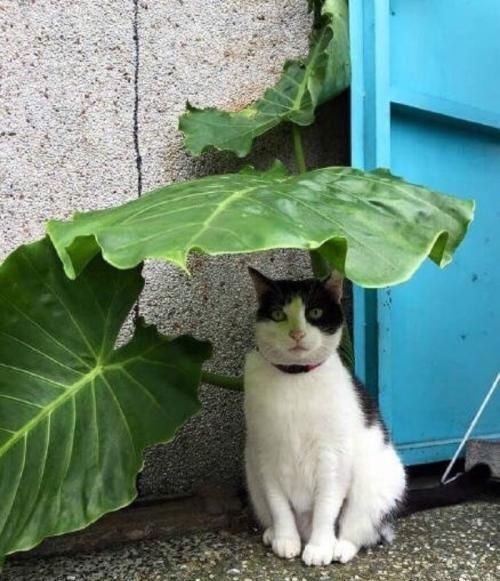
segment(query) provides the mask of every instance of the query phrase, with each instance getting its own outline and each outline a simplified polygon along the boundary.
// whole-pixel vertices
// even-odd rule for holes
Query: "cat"
[[[259,302],[255,332],[257,349],[247,355],[244,377],[245,394],[244,403],[247,433],[245,453],[246,479],[251,500],[257,517],[264,528],[263,540],[279,557],[290,558],[299,556],[303,542],[302,560],[308,565],[326,565],[334,560],[345,564],[356,555],[360,548],[392,540],[393,532],[390,516],[404,498],[406,486],[405,470],[368,395],[343,364],[338,354],[344,320],[340,303],[342,296],[342,279],[336,272],[324,281],[313,279],[299,281],[271,280],[256,270],[250,269]]]
[[[257,270],[249,268],[258,299],[255,333],[257,349],[247,354],[244,376],[244,406],[246,426],[245,468],[248,491],[257,519],[264,529],[263,540],[279,557],[292,558],[301,554],[305,565],[326,565],[334,561],[346,564],[364,547],[394,540],[393,518],[403,504],[406,514],[427,508],[460,502],[488,479],[489,469],[481,464],[449,486],[434,488],[429,494],[418,491],[412,504],[408,503],[405,469],[389,437],[375,404],[362,385],[343,364],[337,351],[340,344],[344,320],[341,304],[343,278],[335,272],[325,280],[310,279],[298,281],[269,279]]]

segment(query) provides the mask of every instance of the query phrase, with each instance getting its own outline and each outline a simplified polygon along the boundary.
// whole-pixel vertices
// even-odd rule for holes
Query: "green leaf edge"
[[[442,269],[452,261],[454,252],[463,240],[474,217],[475,207],[475,201],[457,198],[446,194],[438,194],[462,205],[465,216],[465,226],[461,235],[457,237],[456,244],[450,248],[449,239],[449,232],[445,230],[440,230],[429,244],[419,261],[399,277],[383,283],[377,283],[362,281],[351,275],[349,267],[349,250],[346,237],[338,236],[303,245],[269,245],[246,251],[234,251],[228,250],[212,252],[208,252],[196,245],[186,250],[182,259],[153,257],[144,256],[137,260],[127,261],[115,261],[107,253],[100,240],[98,235],[84,236],[70,239],[64,242],[66,226],[76,220],[84,213],[75,213],[71,222],[52,220],[47,223],[46,230],[63,264],[67,276],[71,279],[75,279],[96,253],[100,251],[104,259],[114,267],[123,270],[135,267],[147,259],[161,259],[174,264],[182,270],[187,276],[192,276],[188,267],[188,260],[190,253],[198,251],[203,254],[211,256],[216,256],[246,254],[282,249],[290,249],[307,251],[318,250],[333,267],[342,272],[352,282],[364,288],[385,288],[401,284],[409,280],[428,257]],[[80,246],[91,243],[91,253],[87,253],[84,260],[75,262],[72,258],[69,251],[70,247],[77,248],[76,258],[80,253]],[[387,169],[378,169],[368,173],[381,174],[387,174],[394,178]],[[309,173],[327,169],[322,168]],[[278,170],[280,165],[274,165]],[[276,180],[282,177],[278,174]],[[333,253],[331,247],[336,248]]]
[[[309,0],[309,12],[314,10],[315,16],[309,52],[305,58],[289,59],[285,62],[280,77],[274,85],[266,90],[261,98],[256,100],[237,112],[228,112],[215,107],[197,108],[186,100],[186,111],[179,117],[178,128],[184,135],[184,146],[193,156],[199,156],[210,150],[234,152],[240,159],[247,156],[251,150],[255,139],[273,129],[284,122],[289,122],[304,127],[312,124],[315,120],[315,111],[317,107],[338,95],[350,86],[350,80],[340,89],[330,94],[324,95],[321,91],[315,97],[310,86],[311,76],[306,74],[302,83],[302,94],[308,90],[311,95],[312,111],[306,119],[300,120],[296,118],[292,119],[293,115],[301,112],[300,108],[295,110],[289,110],[281,116],[277,115],[266,127],[254,132],[249,132],[241,141],[242,145],[238,147],[223,147],[209,142],[201,147],[196,146],[196,139],[189,133],[188,128],[193,114],[202,113],[216,113],[223,117],[229,118],[233,115],[238,115],[245,112],[258,114],[257,105],[260,100],[265,100],[267,96],[274,92],[276,87],[287,74],[290,67],[299,66],[307,69],[314,68],[317,59],[326,54],[331,43],[336,41],[333,26],[334,11],[330,9],[328,0],[322,3],[315,0]],[[322,41],[321,37],[326,34],[332,35],[323,51],[317,53]],[[348,78],[350,79],[350,68]]]

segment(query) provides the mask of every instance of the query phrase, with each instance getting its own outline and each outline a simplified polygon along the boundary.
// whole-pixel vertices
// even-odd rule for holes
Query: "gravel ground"
[[[3,578],[7,581],[91,581],[104,580],[133,581],[276,581],[343,580],[376,581],[380,580],[415,581],[425,580],[434,581],[498,581],[500,577],[500,497],[489,500],[416,514],[399,521],[396,540],[392,546],[379,548],[362,553],[349,564],[314,568],[308,568],[299,560],[285,561],[277,558],[263,546],[256,531],[210,533],[206,532],[168,540],[143,542],[97,553],[67,557],[55,557],[38,560],[11,561],[6,567]]]

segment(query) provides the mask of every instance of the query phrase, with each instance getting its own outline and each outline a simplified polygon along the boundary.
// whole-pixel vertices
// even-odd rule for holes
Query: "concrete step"
[[[496,480],[500,480],[500,440],[472,439],[466,443],[465,465],[466,470],[479,463],[484,463],[488,465],[492,472],[492,477]]]

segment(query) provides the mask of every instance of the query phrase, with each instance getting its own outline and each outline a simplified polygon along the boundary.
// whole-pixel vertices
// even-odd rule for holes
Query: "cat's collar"
[[[296,365],[298,364],[290,365],[286,365],[276,364],[272,363],[273,366],[283,372],[286,373],[292,374],[307,373],[319,367],[322,363],[313,364],[307,365]]]
[[[324,362],[313,364],[303,365],[295,364],[287,365],[281,364],[277,364],[267,360],[272,366],[285,373],[294,374],[307,373],[321,366]],[[256,349],[259,352],[258,346]]]

